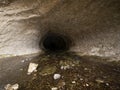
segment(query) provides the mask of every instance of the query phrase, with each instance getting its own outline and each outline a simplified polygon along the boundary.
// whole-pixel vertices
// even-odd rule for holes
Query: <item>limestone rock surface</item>
[[[71,38],[72,42],[72,46],[70,47],[70,51],[79,52],[80,54],[89,55],[105,56],[116,57],[116,58],[120,57],[120,1],[118,0],[0,0],[0,56],[9,55],[20,55],[36,53],[40,53],[42,50],[40,46],[39,47],[39,43],[42,37],[49,31],[66,35]]]

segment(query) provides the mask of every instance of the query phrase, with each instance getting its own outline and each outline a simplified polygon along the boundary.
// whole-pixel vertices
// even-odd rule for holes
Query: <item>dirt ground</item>
[[[56,54],[52,54],[46,53],[48,54],[43,54],[39,56],[33,58],[28,56],[20,56],[2,59],[0,59],[0,90],[4,90],[5,85],[10,84],[19,84],[19,89],[17,90],[120,90],[120,61],[116,62],[115,61],[107,62],[108,58],[104,58],[89,56],[81,56],[81,57],[74,53],[66,53]],[[32,74],[28,75],[27,74],[29,63],[34,63],[38,64],[37,72],[33,72]],[[54,76],[55,74],[59,74],[60,76],[59,78],[55,79]]]

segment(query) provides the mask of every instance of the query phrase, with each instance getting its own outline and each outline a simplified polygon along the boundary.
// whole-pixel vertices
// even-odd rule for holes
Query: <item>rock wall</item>
[[[59,33],[66,35],[70,37],[72,41],[72,46],[70,47],[70,51],[79,52],[80,54],[89,55],[105,56],[112,57],[119,59],[120,55],[120,23],[120,1],[118,0],[4,0],[0,0],[0,54],[1,56],[6,55],[22,55],[27,54],[38,53],[42,51],[40,47],[39,48],[39,43],[42,37],[49,31]]]

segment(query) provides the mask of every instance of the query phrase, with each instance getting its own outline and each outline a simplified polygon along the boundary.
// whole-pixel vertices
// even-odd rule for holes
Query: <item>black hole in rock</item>
[[[68,38],[62,35],[56,34],[49,34],[45,36],[42,41],[42,47],[43,47],[45,51],[54,52],[61,52],[65,51],[69,49],[69,44],[68,40],[69,42]]]

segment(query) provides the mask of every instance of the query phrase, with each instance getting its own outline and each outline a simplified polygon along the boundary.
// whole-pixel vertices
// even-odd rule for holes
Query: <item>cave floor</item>
[[[19,83],[19,89],[17,90],[98,90],[120,90],[120,61],[117,62],[113,61],[109,62],[108,63],[107,58],[103,58],[90,56],[79,56],[74,53],[63,53],[59,54],[43,54],[34,58],[26,56],[19,56],[8,58],[0,59],[0,90],[4,90],[4,88],[7,84],[11,84],[12,85],[17,83],[18,85]],[[27,74],[28,67],[30,63],[34,63],[38,64],[37,71],[38,72],[33,72],[32,74],[28,75]],[[60,77],[56,79],[52,77],[55,75],[53,74],[58,74],[61,76]]]

